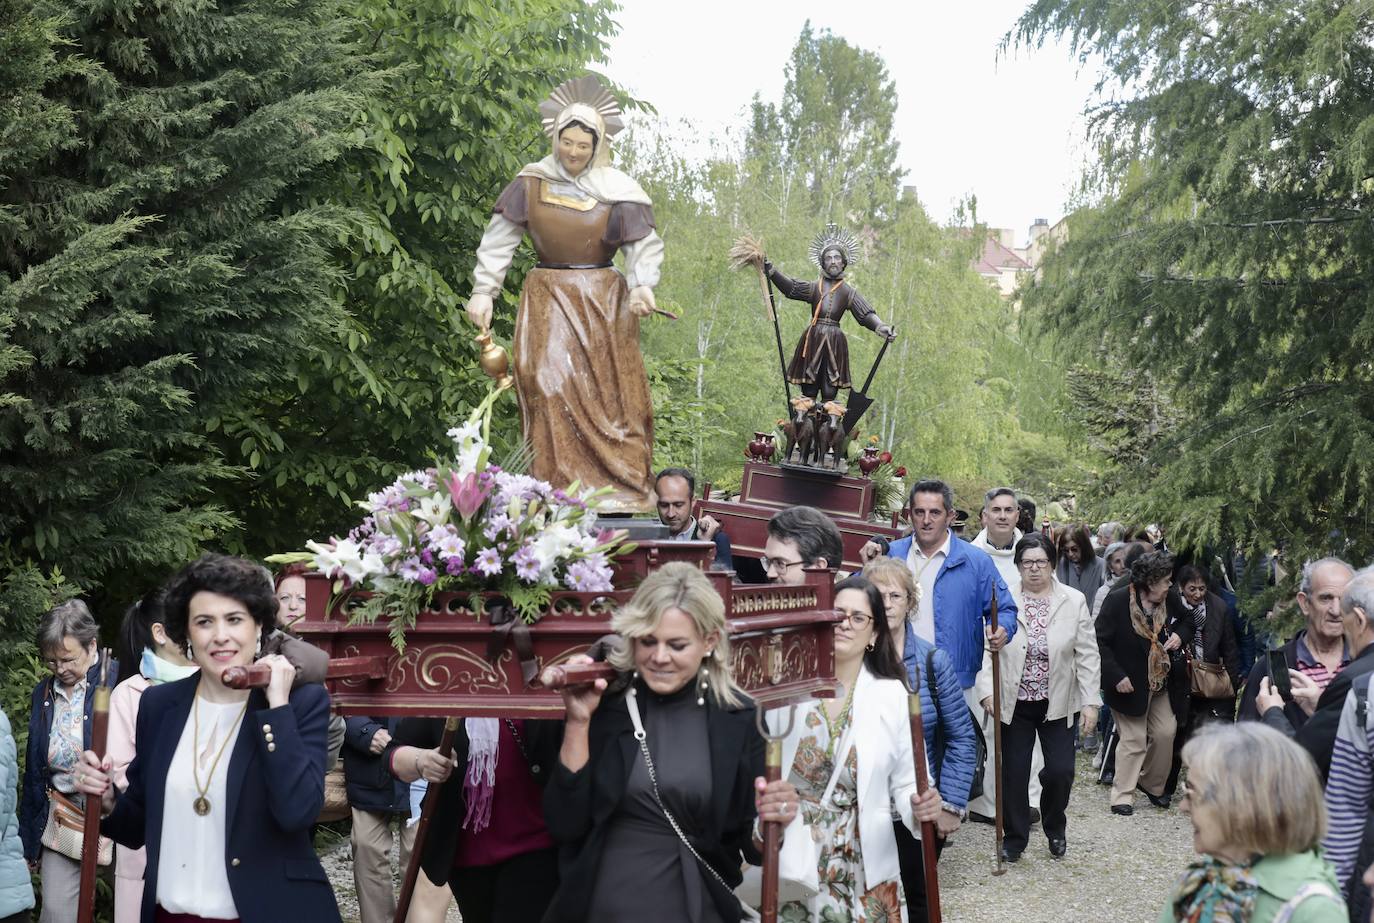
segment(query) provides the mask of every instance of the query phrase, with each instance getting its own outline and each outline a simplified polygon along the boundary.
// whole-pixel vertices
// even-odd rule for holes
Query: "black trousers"
[[[1207,699],[1195,695],[1190,698],[1189,716],[1185,722],[1180,722],[1174,740],[1173,761],[1163,794],[1171,797],[1175,794],[1181,770],[1181,751],[1187,742],[1204,724],[1212,722],[1233,723],[1235,715],[1236,699],[1232,697],[1217,700]]]
[[[32,918],[30,910],[24,910],[0,919],[0,923],[31,923]]]
[[[896,839],[901,879],[907,902],[909,923],[925,923],[928,919],[926,904],[926,885],[924,873],[924,858],[920,840],[915,837],[901,821],[894,821],[894,831]],[[936,838],[936,859],[944,849],[945,843],[944,838]]]
[[[1042,787],[1041,804],[1042,828],[1047,838],[1064,838],[1066,831],[1066,814],[1074,773],[1073,717],[1047,721],[1048,701],[1017,701],[1010,725],[1003,726],[1004,848],[1011,853],[1023,852],[1028,842],[1030,826],[1029,784],[1032,752],[1037,734],[1041,745],[1044,765],[1039,777]]]
[[[464,923],[530,923],[542,918],[557,888],[559,880],[556,851],[552,848],[521,854],[496,865],[456,868],[451,873],[449,884],[456,900]]]

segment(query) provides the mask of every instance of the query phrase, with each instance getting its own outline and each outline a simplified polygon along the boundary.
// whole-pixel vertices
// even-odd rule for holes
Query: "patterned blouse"
[[[75,785],[72,775],[84,746],[85,699],[87,691],[87,682],[84,678],[69,691],[58,682],[52,680],[52,689],[54,710],[48,750],[48,764],[52,772],[51,786],[59,791],[69,794],[75,792]]]
[[[1026,596],[1023,604],[1027,624],[1026,637],[1027,649],[1025,665],[1018,692],[1018,701],[1040,701],[1049,699],[1049,659],[1048,628],[1051,599]]]

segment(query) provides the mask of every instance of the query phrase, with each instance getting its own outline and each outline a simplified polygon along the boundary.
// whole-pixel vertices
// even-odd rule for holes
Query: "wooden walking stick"
[[[398,898],[396,913],[392,923],[405,923],[421,867],[421,860],[430,822],[437,805],[440,789],[451,781],[460,770],[456,770],[445,783],[430,783],[425,794],[420,817],[417,822],[415,836],[404,879]],[[439,754],[446,759],[451,758],[455,739],[461,718],[451,717],[446,720],[439,748]]]
[[[759,910],[761,923],[776,923],[779,909],[780,861],[781,836],[783,823],[775,821],[767,821],[762,824],[763,842],[763,861],[761,877],[761,904]],[[770,783],[781,779],[784,740],[792,731],[795,719],[795,706],[788,706],[787,721],[784,730],[777,734],[772,733],[767,726],[762,708],[756,711],[756,726],[766,743],[765,762],[765,781]]]
[[[1005,875],[1006,869],[1003,860],[1003,844],[1004,836],[1001,727],[1001,710],[1000,651],[994,648],[991,652],[992,676],[994,777],[995,809],[995,858],[993,875]],[[994,578],[991,596],[991,629],[994,634],[998,631],[998,604],[996,583]]]
[[[937,830],[934,822],[922,821],[921,826],[921,843],[927,912],[927,920],[931,923],[941,923],[941,908],[939,892],[936,845]],[[921,699],[919,691],[922,681],[919,667],[917,667],[914,690],[908,690],[909,720],[918,795],[923,795],[929,790],[927,757],[925,745]]]
[[[93,923],[101,819],[100,799],[87,794],[84,804],[82,851],[80,870],[77,915],[78,923]],[[108,682],[111,651],[104,648],[101,653],[101,666],[98,684],[91,692],[93,696],[91,742],[90,748],[103,763],[106,751],[111,692]]]

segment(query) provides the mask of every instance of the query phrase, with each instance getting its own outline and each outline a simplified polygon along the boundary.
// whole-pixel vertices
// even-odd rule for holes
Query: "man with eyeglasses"
[[[837,526],[827,515],[812,507],[798,506],[783,510],[773,516],[768,523],[768,535],[761,563],[771,583],[786,585],[800,585],[805,582],[804,566],[838,567],[844,558],[842,538]]]

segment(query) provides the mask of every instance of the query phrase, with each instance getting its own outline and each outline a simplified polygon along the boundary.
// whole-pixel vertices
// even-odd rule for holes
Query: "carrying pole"
[[[991,653],[992,674],[994,777],[995,806],[994,875],[1003,875],[1006,871],[1003,858],[1004,823],[1003,804],[1001,695],[1000,666],[1000,651],[993,649]],[[991,597],[991,629],[994,634],[998,631],[998,603],[996,585],[994,580]]]
[[[405,923],[421,869],[421,862],[430,822],[437,806],[442,786],[451,782],[457,773],[453,773],[445,783],[430,783],[425,794],[420,817],[417,823],[414,841],[397,903],[396,913],[392,923]],[[461,718],[451,717],[446,720],[439,748],[439,755],[446,760],[451,758],[456,734]]]

